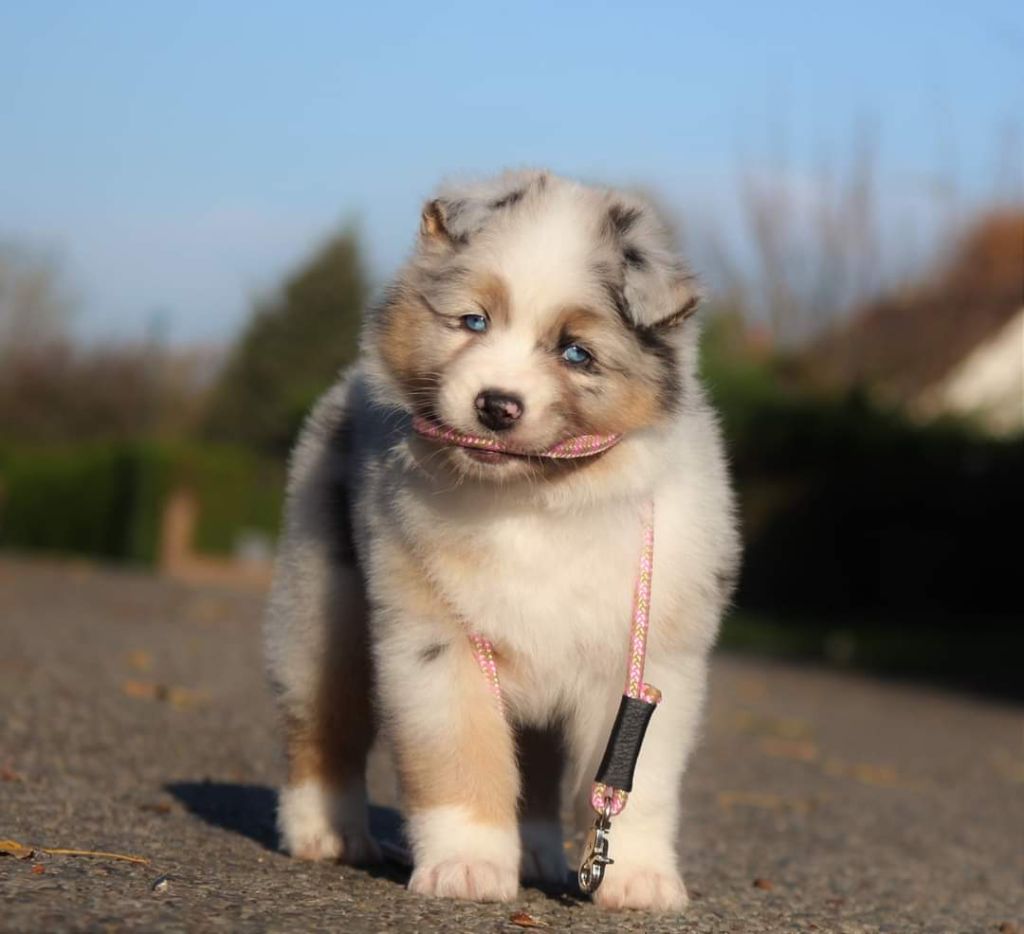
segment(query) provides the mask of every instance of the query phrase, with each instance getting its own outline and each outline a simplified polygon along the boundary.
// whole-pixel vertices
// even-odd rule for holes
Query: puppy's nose
[[[475,401],[478,419],[486,427],[495,431],[502,431],[511,428],[522,415],[524,410],[524,403],[520,397],[497,390],[489,389],[480,392]]]

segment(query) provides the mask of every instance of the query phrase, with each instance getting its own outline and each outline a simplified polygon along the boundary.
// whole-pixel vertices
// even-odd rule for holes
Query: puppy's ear
[[[420,232],[421,242],[435,246],[451,246],[453,239],[448,228],[444,203],[439,199],[434,199],[427,202],[424,206],[421,217]]]
[[[624,271],[623,295],[632,321],[636,327],[668,331],[679,327],[695,313],[704,296],[694,276],[685,269],[676,256],[667,251],[661,252],[649,248],[647,264],[642,268],[631,267],[627,261]]]
[[[668,313],[647,326],[659,330],[668,330],[678,327],[695,313],[705,297],[703,292],[696,283],[692,276],[687,275],[680,278],[668,291]]]
[[[640,198],[616,196],[608,206],[604,229],[621,269],[622,294],[627,317],[636,328],[668,330],[679,326],[694,313],[703,295],[679,256],[675,238],[668,224],[664,222],[649,202]]]

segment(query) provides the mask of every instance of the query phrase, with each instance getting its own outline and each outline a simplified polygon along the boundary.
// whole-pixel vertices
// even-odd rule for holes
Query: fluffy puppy
[[[644,505],[654,502],[656,539],[647,677],[665,696],[650,725],[627,808],[612,824],[612,864],[595,898],[605,908],[680,909],[687,901],[676,854],[681,776],[697,730],[705,691],[707,656],[733,585],[739,555],[733,505],[718,428],[697,377],[696,291],[664,224],[645,200],[528,171],[442,191],[425,206],[416,250],[366,324],[361,361],[314,407],[291,461],[287,508],[266,630],[267,658],[285,722],[289,778],[280,795],[279,824],[285,848],[298,857],[365,861],[378,855],[367,829],[365,759],[378,727],[393,749],[414,860],[410,889],[421,894],[483,900],[512,900],[522,876],[560,883],[566,878],[559,794],[571,794],[578,821],[589,827],[588,792],[622,693]],[[622,434],[618,445],[593,457],[555,461],[527,454],[584,434]],[[497,441],[512,454],[447,445],[413,432],[414,418]],[[471,631],[494,643],[504,707],[496,703],[473,655]]]

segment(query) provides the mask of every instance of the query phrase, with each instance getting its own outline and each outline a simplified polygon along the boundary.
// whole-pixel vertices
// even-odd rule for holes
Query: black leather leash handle
[[[634,772],[647,728],[656,705],[644,700],[623,695],[595,781],[610,787],[628,792],[632,790]]]

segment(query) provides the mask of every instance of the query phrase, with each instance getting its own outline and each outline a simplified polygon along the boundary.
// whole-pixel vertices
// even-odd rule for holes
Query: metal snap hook
[[[603,881],[606,866],[615,862],[608,856],[611,806],[610,801],[596,818],[587,840],[578,874],[579,887],[585,894],[593,894]]]

